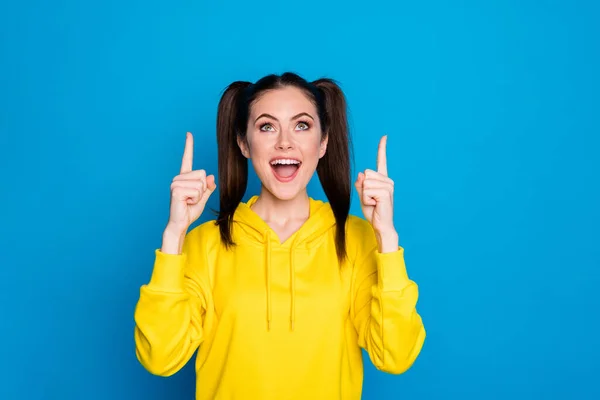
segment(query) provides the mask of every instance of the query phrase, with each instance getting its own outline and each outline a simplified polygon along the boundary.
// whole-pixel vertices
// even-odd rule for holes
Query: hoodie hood
[[[266,277],[267,304],[266,305],[267,329],[269,329],[272,318],[271,295],[271,251],[274,246],[289,251],[290,287],[291,306],[290,313],[290,328],[294,330],[295,316],[295,265],[296,251],[300,249],[307,250],[319,243],[320,238],[336,225],[336,221],[333,212],[329,203],[309,198],[309,217],[299,229],[282,244],[275,231],[257,214],[251,208],[259,196],[253,196],[246,202],[241,202],[237,208],[234,217],[234,230],[233,235],[236,242],[240,241],[249,242],[264,247],[265,257],[264,261]]]

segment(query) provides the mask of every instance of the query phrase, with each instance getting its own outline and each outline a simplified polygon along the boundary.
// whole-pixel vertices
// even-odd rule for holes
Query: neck
[[[259,216],[268,223],[273,223],[279,225],[285,225],[290,221],[305,220],[309,218],[310,208],[309,198],[307,192],[303,191],[292,199],[286,200],[281,200],[272,195],[269,191],[262,187],[261,192],[258,198],[251,208]]]

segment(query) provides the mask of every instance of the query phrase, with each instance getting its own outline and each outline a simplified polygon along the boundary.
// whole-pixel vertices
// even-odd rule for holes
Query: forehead
[[[316,113],[316,107],[304,91],[292,86],[285,86],[287,87],[269,90],[263,93],[253,104],[250,111],[252,115],[257,115],[264,112],[285,118],[287,116],[295,115],[301,112],[307,112],[313,115]]]

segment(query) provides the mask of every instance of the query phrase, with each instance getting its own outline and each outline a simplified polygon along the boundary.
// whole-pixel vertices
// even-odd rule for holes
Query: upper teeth
[[[297,160],[289,159],[279,159],[271,162],[271,165],[284,164],[288,165],[291,164],[297,164],[301,163]]]

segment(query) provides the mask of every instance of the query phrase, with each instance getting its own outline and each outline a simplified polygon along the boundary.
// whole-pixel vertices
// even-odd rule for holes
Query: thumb
[[[215,178],[214,175],[210,175],[206,177],[207,186],[207,190],[211,192],[210,193],[214,192],[214,191],[216,188]]]
[[[359,199],[362,205],[363,201],[363,184],[365,176],[364,175],[361,171],[358,175],[358,177],[355,183],[355,187],[358,193]]]
[[[215,179],[214,175],[208,175],[206,179],[206,186],[207,186],[202,196],[201,201],[202,203],[206,203],[211,194],[215,191],[216,187]]]

